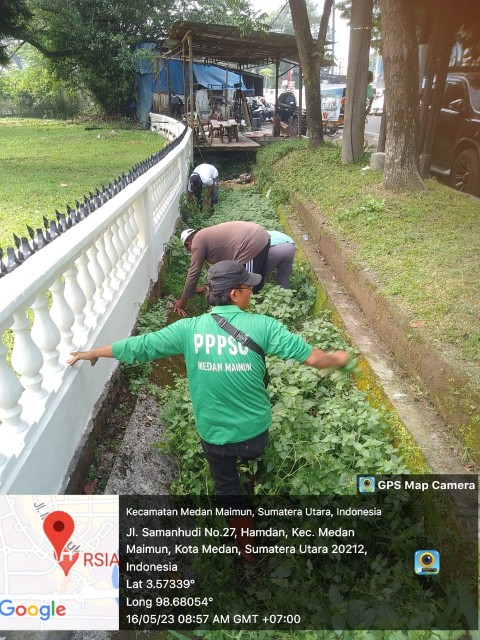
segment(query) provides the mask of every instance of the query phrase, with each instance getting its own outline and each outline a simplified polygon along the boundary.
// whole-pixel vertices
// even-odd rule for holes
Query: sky
[[[346,74],[348,59],[349,28],[346,22],[342,20],[338,11],[336,11],[335,18],[335,57],[340,67],[336,72]],[[279,11],[285,4],[285,0],[250,0],[250,4],[257,10],[269,13],[275,10]],[[323,1],[317,0],[318,4],[323,8]],[[287,11],[286,7],[283,11]]]

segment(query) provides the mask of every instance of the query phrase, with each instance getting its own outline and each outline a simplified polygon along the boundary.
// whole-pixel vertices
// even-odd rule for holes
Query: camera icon
[[[358,479],[358,491],[361,493],[371,493],[375,492],[375,477],[371,476],[360,476]]]
[[[419,550],[415,552],[414,559],[414,569],[416,574],[425,576],[436,575],[440,573],[440,555],[438,551],[434,550]]]

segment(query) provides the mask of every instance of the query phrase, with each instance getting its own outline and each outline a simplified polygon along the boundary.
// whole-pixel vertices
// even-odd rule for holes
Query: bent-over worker
[[[190,264],[183,292],[180,299],[174,301],[174,309],[181,315],[185,315],[185,308],[189,299],[194,295],[204,262],[215,264],[224,260],[235,260],[243,264],[248,271],[261,274],[261,282],[253,288],[255,294],[263,287],[270,243],[270,236],[264,228],[254,222],[232,221],[211,226],[200,230],[188,229],[182,232],[181,239],[185,248],[190,254]]]
[[[218,170],[212,165],[204,163],[199,165],[195,168],[190,176],[187,189],[189,200],[194,200],[200,208],[203,203],[208,204],[213,208],[218,202]],[[202,195],[203,187],[207,187],[206,195]]]

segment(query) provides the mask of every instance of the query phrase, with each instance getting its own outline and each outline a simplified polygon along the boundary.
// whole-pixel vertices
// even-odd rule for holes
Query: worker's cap
[[[214,180],[210,178],[208,179],[204,182],[204,185],[208,187],[212,186],[214,181],[212,181]]]
[[[196,191],[202,188],[202,181],[200,175],[196,173],[192,173],[189,179],[189,190],[192,191]]]
[[[181,234],[180,238],[182,242],[183,245],[185,245],[186,240],[193,234],[195,233],[195,230],[193,229],[185,229]]]
[[[215,292],[219,292],[234,288],[239,285],[244,284],[255,286],[260,283],[262,278],[260,274],[253,273],[249,273],[240,262],[229,260],[225,260],[215,264],[207,271],[207,284],[209,288]]]

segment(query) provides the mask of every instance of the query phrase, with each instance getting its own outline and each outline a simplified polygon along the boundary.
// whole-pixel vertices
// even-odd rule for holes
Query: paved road
[[[365,132],[378,136],[380,128],[381,118],[380,116],[369,115],[368,117],[368,121],[365,125]]]
[[[369,144],[377,144],[378,138],[380,128],[381,118],[378,116],[368,116],[368,122],[365,123],[365,138],[368,140]],[[339,134],[337,137],[341,138],[343,135],[343,128],[339,130]]]

